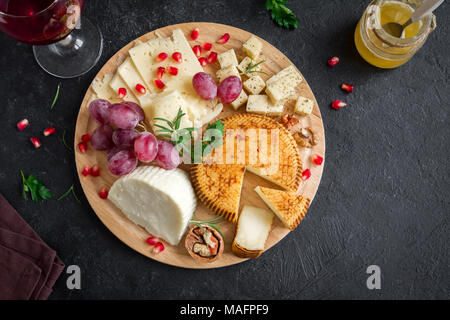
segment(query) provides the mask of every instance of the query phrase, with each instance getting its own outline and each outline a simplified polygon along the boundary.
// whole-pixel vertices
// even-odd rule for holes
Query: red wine
[[[22,42],[38,45],[47,45],[59,41],[68,35],[74,28],[80,16],[84,0],[0,0],[0,30],[11,37]]]

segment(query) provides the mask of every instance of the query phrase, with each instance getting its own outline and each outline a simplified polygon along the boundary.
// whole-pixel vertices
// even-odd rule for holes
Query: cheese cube
[[[270,116],[281,116],[284,110],[284,105],[283,103],[279,103],[277,104],[270,104],[267,110],[267,115]]]
[[[236,66],[238,65],[238,61],[236,57],[236,55],[234,49],[230,49],[230,50],[224,52],[218,55],[217,58],[219,62],[221,69],[228,68],[226,67],[232,66]]]
[[[248,97],[244,90],[242,90],[241,93],[236,100],[233,101],[230,105],[236,110],[238,110],[241,106],[247,102],[248,98]]]
[[[301,83],[302,79],[298,71],[291,65],[270,78],[266,84],[266,93],[271,99],[275,103],[286,100],[290,99],[295,98],[296,93],[295,88]]]
[[[249,95],[248,98],[246,110],[248,112],[264,115],[266,115],[270,102],[269,97],[266,95]]]
[[[258,58],[261,52],[263,46],[262,42],[255,37],[256,36],[252,36],[243,44],[242,48],[245,53],[251,58],[254,60]]]
[[[259,76],[257,75],[251,77],[243,83],[243,86],[250,94],[257,95],[265,88],[265,83],[263,79]]]
[[[249,57],[245,57],[237,67],[240,72],[245,72],[252,62],[252,64],[256,64],[259,62],[253,62],[253,60]],[[261,71],[261,64],[258,65],[251,70],[253,71],[257,71],[257,72]],[[250,75],[253,73],[250,73],[246,75]]]
[[[240,75],[236,67],[237,66],[229,66],[229,67],[222,69],[218,70],[216,73],[217,78],[220,84],[223,80],[231,76],[236,76],[240,77]]]
[[[301,96],[299,96],[295,106],[295,113],[299,114],[300,115],[307,116],[311,114],[313,110],[314,106],[314,101],[305,97]]]

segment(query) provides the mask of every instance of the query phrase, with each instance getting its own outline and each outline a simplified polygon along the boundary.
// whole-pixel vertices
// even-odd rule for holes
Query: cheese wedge
[[[139,103],[132,93],[131,90],[118,74],[116,73],[113,77],[109,83],[109,87],[115,92],[117,92],[121,88],[125,88],[127,91],[127,93],[123,100],[126,101],[130,101],[135,103]]]
[[[154,166],[142,166],[137,168],[131,173],[122,177],[115,182],[111,188],[108,197],[125,215],[130,220],[146,229],[151,235],[160,237],[172,245],[177,245],[181,239],[192,217],[196,207],[196,200],[194,192],[187,173],[180,169],[167,170]]]
[[[237,225],[236,234],[232,246],[232,251],[238,256],[244,258],[256,258],[260,256],[264,250],[266,241],[270,232],[274,215],[269,211],[259,208],[251,206],[244,206],[239,217]]]
[[[117,79],[111,74],[105,74],[103,78],[95,78],[92,83],[92,89],[96,94],[97,98],[107,100],[111,102],[111,103],[115,103],[123,101],[129,101],[137,103],[138,102],[125,84],[119,79],[121,83],[117,83]],[[118,98],[118,91],[119,87],[125,87],[127,90],[127,94],[123,100]],[[111,84],[115,84],[113,86],[115,89],[112,88]]]
[[[310,203],[310,199],[297,194],[295,192],[291,192],[261,187],[257,186],[255,190],[262,199],[278,217],[282,221],[285,226],[291,230],[294,230],[305,216],[308,210]]]

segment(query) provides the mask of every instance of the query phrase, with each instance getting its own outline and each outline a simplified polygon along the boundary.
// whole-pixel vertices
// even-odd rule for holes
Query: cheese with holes
[[[258,39],[254,36],[252,36],[243,44],[242,48],[245,53],[252,59],[254,60],[258,58],[261,52],[263,45],[263,43]]]
[[[240,78],[240,75],[236,67],[237,66],[229,66],[229,67],[222,69],[221,69],[216,72],[216,76],[218,80],[219,83],[223,81],[225,79],[231,76],[236,76]]]
[[[230,66],[236,66],[238,65],[238,61],[236,57],[236,55],[234,49],[231,49],[222,53],[217,56],[218,61],[221,68],[222,69],[226,68]]]
[[[301,83],[302,79],[298,71],[291,65],[270,78],[266,83],[266,93],[271,99],[274,103],[291,99],[295,98],[296,94],[296,87]]]
[[[265,83],[263,79],[258,75],[255,75],[244,81],[243,86],[247,91],[248,92],[253,95],[257,95],[261,93],[265,87]]]
[[[151,235],[159,237],[165,240],[172,245],[177,245],[181,239],[194,213],[196,206],[196,199],[188,174],[180,169],[167,170],[154,166],[140,166],[131,173],[122,177],[115,181],[109,192],[108,199],[123,212],[125,216],[136,224],[146,229]]]
[[[248,98],[248,97],[244,90],[243,89],[237,99],[233,101],[230,105],[236,110],[237,110],[243,105],[247,102]]]
[[[251,206],[245,205],[242,210],[238,220],[237,231],[234,241],[237,244],[242,248],[251,251],[260,251],[264,250],[266,241],[270,232],[274,216],[273,213],[267,210]]]
[[[314,101],[305,97],[301,96],[299,96],[295,106],[295,113],[296,113],[303,116],[307,116],[311,114],[313,110],[314,106]]]

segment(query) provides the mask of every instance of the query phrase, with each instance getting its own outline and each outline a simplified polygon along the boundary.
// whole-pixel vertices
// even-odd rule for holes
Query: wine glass
[[[103,47],[103,40],[100,30],[86,18],[80,19],[85,0],[0,0],[0,30],[9,36],[19,41],[33,45],[33,51],[37,62],[49,74],[62,78],[71,78],[79,76],[89,71],[99,60]]]

